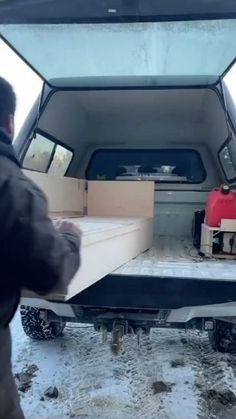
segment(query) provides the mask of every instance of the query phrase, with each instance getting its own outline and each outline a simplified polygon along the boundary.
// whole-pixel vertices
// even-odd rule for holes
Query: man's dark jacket
[[[79,251],[80,241],[77,236],[57,232],[48,216],[47,202],[44,195],[33,182],[28,179],[22,172],[10,140],[4,132],[0,129],[0,326],[6,326],[14,314],[19,302],[21,288],[26,288],[43,295],[54,289],[65,292],[68,284],[80,265]]]

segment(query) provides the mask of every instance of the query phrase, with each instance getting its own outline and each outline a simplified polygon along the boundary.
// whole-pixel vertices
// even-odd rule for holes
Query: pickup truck
[[[175,0],[99,1],[80,0],[68,2],[60,0],[54,8],[51,2],[22,2],[21,9],[16,1],[0,3],[0,37],[43,79],[43,89],[15,141],[15,147],[24,168],[33,171],[88,180],[124,180],[132,176],[150,178],[155,181],[154,242],[152,248],[95,283],[66,302],[24,297],[21,308],[22,324],[27,335],[40,339],[59,336],[67,322],[91,323],[106,336],[107,332],[112,332],[112,346],[118,345],[126,333],[148,334],[153,327],[194,328],[208,332],[214,350],[236,352],[236,258],[208,259],[196,249],[193,234],[194,216],[204,210],[209,192],[226,182],[233,190],[236,180],[236,112],[231,80],[236,56],[236,3],[230,0],[218,1],[192,0],[179,2]]]

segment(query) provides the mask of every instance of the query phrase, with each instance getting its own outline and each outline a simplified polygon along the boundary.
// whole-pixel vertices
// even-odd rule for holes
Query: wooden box
[[[90,182],[69,178],[60,178],[32,172],[25,173],[41,187],[47,196],[49,204],[49,213],[52,218],[64,217],[79,225],[83,232],[81,254],[82,264],[72,281],[66,295],[59,291],[47,297],[53,300],[68,300],[143,252],[152,246],[153,230],[154,196],[154,182],[94,181]],[[23,296],[30,295],[25,291]]]
[[[201,253],[210,258],[227,259],[236,259],[236,255],[232,255],[225,253],[214,253],[213,250],[213,244],[214,236],[218,234],[219,232],[226,233],[236,233],[236,220],[223,219],[220,227],[210,227],[206,224],[202,224],[201,235],[201,245],[200,249]]]

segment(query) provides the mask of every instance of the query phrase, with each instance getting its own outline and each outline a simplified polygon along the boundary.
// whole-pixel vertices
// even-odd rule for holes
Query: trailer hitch
[[[128,322],[126,321],[122,321],[118,320],[120,321],[114,321],[113,324],[111,335],[111,348],[112,352],[114,355],[118,355],[123,346],[124,334],[125,336],[128,332]]]

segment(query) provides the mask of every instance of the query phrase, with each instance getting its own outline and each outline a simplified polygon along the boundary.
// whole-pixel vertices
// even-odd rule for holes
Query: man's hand
[[[73,223],[69,221],[65,220],[55,220],[54,222],[54,226],[58,232],[59,232],[62,234],[71,234],[80,238],[81,238],[82,234],[82,232],[79,227],[78,227]]]

